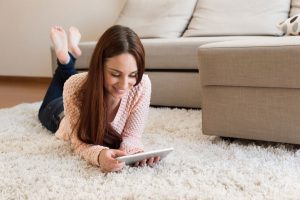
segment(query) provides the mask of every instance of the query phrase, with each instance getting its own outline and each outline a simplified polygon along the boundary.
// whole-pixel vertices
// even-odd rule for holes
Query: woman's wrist
[[[109,148],[104,148],[102,149],[101,149],[98,155],[98,165],[101,169],[101,160],[100,162],[101,152],[102,154],[104,149],[105,150]]]

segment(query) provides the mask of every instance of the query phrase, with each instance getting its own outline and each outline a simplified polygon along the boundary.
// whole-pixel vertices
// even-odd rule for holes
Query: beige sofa
[[[142,41],[146,50],[146,72],[151,78],[153,87],[151,105],[200,108],[202,103],[200,81],[198,71],[197,49],[201,46],[205,44],[225,41],[246,40],[256,38],[262,41],[273,36],[281,32],[275,27],[275,23],[271,26],[262,23],[253,28],[244,31],[243,23],[241,24],[237,23],[235,28],[232,24],[219,30],[215,30],[207,21],[205,10],[200,6],[206,1],[200,0],[184,0],[166,1],[157,0],[152,1],[142,0],[128,0],[119,19],[116,23],[130,26],[142,37]],[[80,72],[87,70],[91,54],[96,43],[96,41],[90,42],[83,42],[79,45],[83,51],[83,55],[78,61],[76,66]],[[152,14],[151,16],[156,24],[148,23],[147,19],[142,22],[136,22],[134,20],[134,14],[139,16]],[[206,7],[213,6],[215,2],[229,7],[224,9],[231,9],[233,3],[239,4],[240,0],[232,0],[231,4],[218,0],[211,0]],[[291,15],[297,13],[300,6],[299,0],[292,0],[291,11],[287,11],[285,18],[287,18],[289,13]],[[153,10],[155,6],[163,9],[152,13],[147,13],[143,10],[139,12],[136,11],[140,6],[149,7]],[[168,20],[175,15],[175,20],[167,21],[157,28],[157,24],[161,23],[163,16]],[[167,13],[160,16],[159,21],[155,21],[156,13]],[[200,20],[196,18],[197,12],[205,14]],[[52,51],[53,65],[53,71],[56,67],[55,58]],[[176,27],[179,32],[175,32],[174,27],[181,23],[183,27]],[[181,10],[186,11],[180,15],[180,21],[177,13]],[[169,29],[165,28],[166,24],[172,24]],[[219,18],[227,18],[220,14]],[[257,5],[262,1],[256,0]],[[185,23],[182,23],[183,19],[184,14]],[[201,29],[204,25],[208,28]],[[251,14],[251,20],[253,16],[255,12]],[[161,28],[164,32],[158,32]],[[171,4],[166,6],[167,1]],[[174,9],[172,5],[177,4]],[[197,30],[197,25],[201,28]],[[282,2],[290,0],[277,1]],[[166,11],[168,7],[172,8]],[[217,9],[216,12],[222,12]],[[267,15],[269,13],[264,10]],[[143,25],[135,25],[139,23]],[[264,26],[270,27],[260,28]],[[184,32],[180,32],[180,28]],[[251,31],[256,28],[258,30]],[[280,5],[280,8],[285,6]]]
[[[159,27],[166,32],[158,32],[156,25],[146,20],[142,22],[132,23],[132,10],[139,10],[133,4],[161,3],[168,1],[155,0],[151,1],[143,0],[128,0],[128,4],[123,10],[117,23],[129,26],[141,36],[146,52],[146,71],[152,82],[152,105],[203,108],[203,130],[204,134],[294,143],[300,143],[300,83],[299,79],[300,69],[300,39],[296,36],[283,37],[283,32],[276,28],[279,19],[284,20],[300,12],[300,0],[276,0],[268,6],[268,0],[260,0],[246,1],[234,0],[227,2],[220,0],[212,0],[208,1],[200,0],[176,0],[180,6],[171,9],[173,13],[168,13],[165,20],[152,20],[156,23],[165,22]],[[80,71],[87,70],[91,54],[96,43],[96,41],[79,43],[84,55],[77,61],[76,68]],[[178,12],[186,2],[190,3],[189,8],[185,9],[186,20],[180,36],[173,29],[178,23],[174,21],[168,22],[170,16],[177,16]],[[223,10],[237,9],[232,5],[239,5],[242,10],[222,15]],[[252,5],[258,13],[251,12],[248,18],[245,14]],[[57,68],[55,58],[52,50],[53,69]],[[150,16],[143,10],[134,14]],[[217,7],[218,16],[214,16],[213,5]],[[238,21],[239,15],[243,15],[244,22]],[[159,13],[163,13],[167,11],[160,11],[152,15],[153,19]],[[233,13],[234,17],[233,24],[229,21]],[[216,29],[216,23],[222,27]],[[173,33],[168,37],[169,30]],[[163,9],[171,7],[164,5]],[[207,23],[212,19],[214,23]],[[273,18],[278,15],[278,20]],[[261,16],[261,10],[265,15]],[[261,9],[256,8],[261,5]],[[169,24],[173,25],[165,28]]]

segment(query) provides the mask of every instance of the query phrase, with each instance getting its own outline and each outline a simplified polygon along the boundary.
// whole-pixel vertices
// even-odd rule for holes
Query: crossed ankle
[[[64,64],[64,65],[69,63],[71,59],[69,54],[67,52],[67,54],[63,52],[59,53],[55,53],[57,54],[57,58],[60,64]]]

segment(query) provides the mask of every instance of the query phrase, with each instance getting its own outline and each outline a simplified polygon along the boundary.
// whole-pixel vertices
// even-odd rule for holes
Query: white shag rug
[[[40,102],[31,104],[21,104],[11,108],[0,110],[0,199],[61,199],[65,200],[86,199],[213,199],[300,199],[300,150],[291,145],[234,141],[224,140],[218,137],[206,136],[201,134],[201,111],[197,110],[157,108],[151,108],[143,140],[147,150],[153,150],[159,148],[174,147],[175,151],[159,164],[153,168],[148,167],[140,168],[127,167],[119,173],[104,174],[96,167],[90,165],[71,152],[69,144],[57,139],[39,124],[37,113]]]

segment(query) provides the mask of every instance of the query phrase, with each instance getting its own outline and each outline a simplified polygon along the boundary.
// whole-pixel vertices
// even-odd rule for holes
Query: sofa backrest
[[[210,36],[233,35],[281,35],[283,34],[281,30],[277,28],[277,24],[287,19],[290,11],[290,0],[230,0],[226,1],[222,0],[198,0],[198,2],[191,21],[186,31],[183,36],[185,37],[196,36]]]
[[[173,38],[180,37],[184,31],[192,15],[194,8],[196,4],[197,0],[127,0],[127,1],[119,17],[116,22],[116,24],[127,26],[131,28],[142,38]]]
[[[171,38],[183,36],[185,37],[204,36],[219,36],[248,35],[246,36],[266,35],[279,36],[284,34],[277,26],[280,22],[285,21],[289,16],[300,13],[300,0],[211,0],[127,0],[123,10],[120,15],[116,23],[131,27],[142,38]]]

